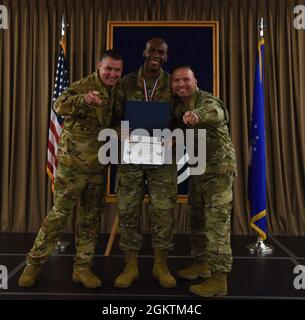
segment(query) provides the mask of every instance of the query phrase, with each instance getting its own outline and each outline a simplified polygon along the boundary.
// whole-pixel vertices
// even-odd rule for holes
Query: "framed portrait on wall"
[[[170,74],[177,65],[190,65],[194,71],[200,89],[210,92],[217,97],[219,94],[219,32],[217,21],[108,21],[107,32],[107,49],[115,49],[123,55],[124,61],[124,71],[123,76],[138,69],[144,63],[143,54],[147,41],[152,38],[157,37],[164,39],[168,45],[168,61],[161,67]],[[107,192],[107,202],[116,202],[115,189],[116,166],[110,166],[108,173]],[[178,185],[178,202],[182,203],[187,201],[188,187],[188,179]],[[178,176],[186,169],[186,165],[178,170]]]

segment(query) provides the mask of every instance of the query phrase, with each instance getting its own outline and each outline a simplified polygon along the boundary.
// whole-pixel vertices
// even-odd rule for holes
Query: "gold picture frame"
[[[204,71],[205,72],[202,83],[206,80],[208,72],[209,84],[207,91],[212,92],[214,96],[219,96],[219,26],[218,21],[108,21],[107,28],[107,49],[115,48],[123,54],[124,60],[124,69],[128,68],[131,64],[130,52],[135,52],[139,53],[137,58],[138,67],[142,64],[141,55],[145,46],[145,41],[154,36],[159,36],[164,39],[169,43],[169,60],[178,53],[171,49],[177,40],[177,52],[185,49],[187,62],[187,56],[199,68],[196,72],[197,80],[200,75],[200,63],[206,63]],[[107,181],[106,202],[116,202],[116,198],[114,190],[115,178],[111,173],[111,166],[108,171]],[[187,202],[187,191],[179,192],[177,202],[182,203]],[[190,52],[194,46],[196,53],[201,54],[202,58],[195,55],[191,56]],[[205,52],[209,52],[209,57],[208,62],[204,60]],[[134,66],[132,70],[127,70],[126,74],[136,69]],[[179,44],[183,38],[183,45]],[[148,201],[147,195],[144,201]],[[125,57],[125,53],[127,53],[127,60]],[[192,40],[193,36],[197,37]]]

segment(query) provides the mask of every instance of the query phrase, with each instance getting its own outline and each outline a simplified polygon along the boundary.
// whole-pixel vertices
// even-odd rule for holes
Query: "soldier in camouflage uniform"
[[[125,254],[125,267],[122,273],[116,278],[114,286],[118,288],[128,288],[138,277],[138,252],[141,247],[142,237],[139,222],[139,208],[143,200],[146,179],[151,207],[151,219],[152,225],[151,229],[155,260],[154,261],[153,274],[162,287],[171,288],[176,286],[176,281],[169,271],[167,265],[167,252],[174,246],[172,237],[174,221],[173,210],[176,200],[177,189],[176,184],[177,176],[175,164],[155,166],[124,164],[118,166],[116,190],[117,194],[120,232],[120,248]],[[165,41],[159,38],[152,38],[147,43],[143,55],[145,62],[140,69],[125,76],[119,84],[115,101],[116,109],[115,113],[117,127],[122,119],[124,105],[126,101],[146,101],[171,102],[172,97],[170,85],[170,75],[162,70],[161,66],[167,59],[167,45]]]
[[[80,206],[77,232],[76,253],[74,261],[73,282],[81,283],[88,288],[95,288],[101,286],[101,281],[91,270],[99,228],[101,207],[104,203],[104,191],[106,175],[106,167],[100,164],[98,160],[98,151],[102,144],[98,140],[98,135],[101,129],[110,127],[112,118],[113,96],[113,87],[121,77],[123,64],[121,56],[112,49],[104,53],[98,65],[98,71],[74,83],[58,98],[53,107],[56,112],[65,118],[64,126],[58,149],[58,165],[54,183],[54,203],[53,207],[44,220],[31,250],[27,255],[25,268],[18,282],[20,287],[31,287],[36,281],[42,265],[53,251],[61,233],[78,198],[80,198]]]
[[[236,162],[234,148],[228,130],[229,115],[222,101],[208,93],[198,89],[196,80],[193,72],[187,65],[175,69],[172,76],[172,88],[175,95],[175,111],[177,118],[181,120],[187,128],[195,128],[195,146],[198,142],[198,128],[206,129],[206,170],[204,174],[190,177],[189,194],[189,204],[192,252],[196,261],[186,269],[179,270],[178,275],[186,279],[209,278],[204,282],[190,287],[190,291],[201,296],[227,295],[227,285],[226,274],[231,271],[232,257],[230,242],[230,218],[232,207],[232,186],[233,180],[236,175]]]

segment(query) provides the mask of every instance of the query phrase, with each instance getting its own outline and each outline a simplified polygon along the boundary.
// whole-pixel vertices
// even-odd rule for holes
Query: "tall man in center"
[[[176,164],[168,164],[153,166],[134,164],[122,164],[118,166],[116,187],[120,232],[120,248],[125,254],[125,267],[122,273],[116,278],[114,286],[118,288],[126,288],[139,278],[138,263],[138,254],[142,244],[142,237],[140,229],[139,208],[144,198],[146,181],[151,207],[151,223],[152,245],[154,249],[154,259],[153,274],[162,287],[171,288],[176,287],[176,281],[168,269],[167,264],[167,255],[169,250],[173,248],[174,207],[177,195],[177,177]],[[115,102],[116,106],[115,116],[117,117],[115,126],[119,126],[124,114],[124,106],[127,101],[146,101],[163,102],[171,104],[172,96],[170,84],[170,75],[164,71],[161,67],[167,60],[168,44],[161,38],[152,38],[147,43],[143,52],[144,62],[140,69],[133,72],[124,77],[119,85]]]

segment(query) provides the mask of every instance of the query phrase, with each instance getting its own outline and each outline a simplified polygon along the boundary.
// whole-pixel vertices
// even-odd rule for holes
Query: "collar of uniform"
[[[105,86],[101,79],[100,80],[98,69],[95,73],[94,71],[94,76],[96,84],[97,84],[97,88],[96,89],[101,93],[102,97],[107,98],[105,97],[109,97],[109,95]]]
[[[183,110],[186,111],[192,110],[197,108],[196,107],[197,101],[200,94],[200,90],[195,90],[192,94],[190,99],[187,105],[185,105],[183,101],[180,97],[176,95],[177,98],[179,102],[183,107]]]
[[[137,82],[139,87],[143,88],[143,80],[142,82],[143,76],[143,68],[144,66],[142,65],[139,70],[138,73]],[[157,88],[161,86],[163,82],[164,76],[164,72],[162,68],[161,67],[160,72],[159,79],[157,84]]]

